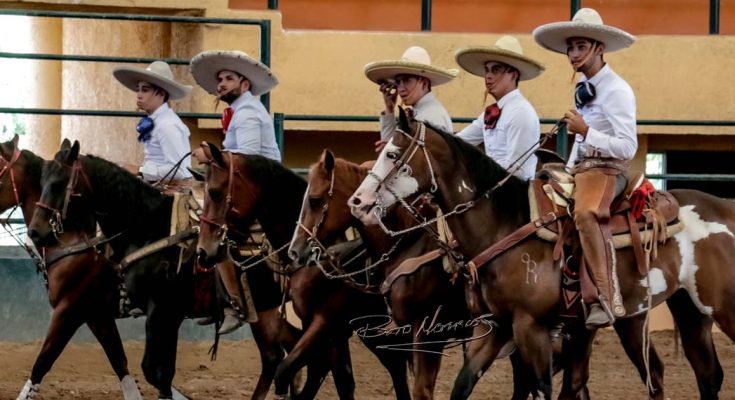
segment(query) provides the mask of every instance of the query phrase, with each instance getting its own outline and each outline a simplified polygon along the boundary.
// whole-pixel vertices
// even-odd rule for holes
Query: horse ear
[[[73,145],[70,150],[66,158],[66,162],[69,166],[70,165],[75,161],[76,161],[79,155],[80,147],[80,146],[79,142],[75,140]]]
[[[14,134],[14,135],[11,141],[13,145],[13,150],[17,149],[18,148],[19,136],[18,134]]]
[[[324,167],[327,172],[331,172],[334,169],[335,165],[335,157],[333,153],[329,149],[325,149],[322,154],[320,162],[324,165]]]
[[[407,133],[411,133],[410,128],[409,118],[406,112],[403,107],[399,107],[399,128],[403,131]]]
[[[212,158],[217,164],[221,166],[225,166],[225,162],[222,154],[219,148],[215,145],[211,143],[208,143],[208,146],[211,153]]]
[[[72,144],[71,143],[66,137],[62,142],[61,144],[60,151],[62,151],[70,149]]]

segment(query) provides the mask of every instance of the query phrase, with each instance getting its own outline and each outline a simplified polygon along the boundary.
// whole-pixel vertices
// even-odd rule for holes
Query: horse
[[[723,373],[712,342],[711,329],[713,319],[730,338],[735,339],[735,270],[721,267],[729,264],[727,256],[735,251],[735,204],[698,191],[679,190],[670,192],[680,204],[679,217],[684,223],[684,229],[658,248],[647,276],[641,279],[632,249],[620,249],[615,255],[624,307],[630,312],[616,324],[616,331],[624,336],[634,333],[650,307],[666,300],[680,330],[685,353],[694,370],[702,399],[717,398],[723,378]],[[437,131],[417,121],[410,121],[402,111],[399,124],[390,142],[383,150],[370,174],[349,200],[353,214],[368,224],[375,224],[381,211],[415,192],[432,191],[459,243],[459,251],[471,259],[530,221],[528,183],[513,176],[477,149],[458,138]],[[551,395],[549,332],[556,318],[556,309],[560,296],[560,270],[553,260],[553,244],[531,236],[511,247],[475,271],[478,283],[467,288],[473,313],[491,312],[504,322],[485,340],[470,343],[465,362],[455,382],[451,398],[467,398],[483,373],[490,366],[502,343],[512,337],[525,361],[532,365],[538,389],[548,399]],[[577,377],[564,381],[560,398],[574,398],[578,386],[586,381],[582,372],[587,370],[593,332],[578,336],[572,350]],[[645,350],[635,348],[636,340],[621,340],[629,356],[641,357]],[[649,392],[652,398],[664,398],[662,389]],[[659,362],[651,346],[648,358]],[[639,368],[642,378],[648,376]]]
[[[75,252],[59,258],[59,248],[45,248],[46,262],[43,271],[47,284],[49,301],[53,311],[48,331],[40,352],[35,361],[29,378],[18,396],[19,400],[31,399],[39,392],[41,382],[78,328],[85,322],[103,348],[114,371],[120,380],[125,400],[141,400],[138,386],[128,371],[127,360],[115,320],[117,304],[117,273],[113,266],[92,247],[80,246]],[[13,139],[0,145],[0,213],[16,207],[21,208],[26,226],[28,226],[41,194],[42,171],[45,161],[28,150],[18,150],[18,138],[16,134]],[[64,219],[65,231],[59,237],[62,249],[72,244],[85,243],[94,235],[95,225],[94,220],[79,218],[80,224],[69,223]],[[70,219],[79,213],[79,206],[75,205],[68,210]]]
[[[172,211],[173,197],[164,194],[124,169],[100,157],[79,154],[79,143],[64,141],[60,150],[44,170],[44,183],[41,200],[46,206],[35,211],[28,233],[36,243],[51,244],[55,242],[54,231],[47,221],[63,209],[66,203],[88,198],[91,205],[86,211],[94,214],[105,236],[114,239],[109,242],[113,252],[111,259],[116,262],[147,245],[169,236]],[[170,246],[129,264],[123,272],[131,306],[144,310],[146,317],[146,341],[142,367],[146,380],[158,390],[160,399],[185,398],[180,392],[171,386],[174,375],[179,326],[192,308],[194,288],[193,284],[194,256],[179,265],[180,249],[176,246]],[[280,344],[274,341],[261,339],[273,337],[272,328],[281,324],[274,312],[260,315],[260,323],[250,325],[263,359],[268,359],[280,351]]]
[[[204,264],[215,264],[226,256],[227,248],[222,241],[225,232],[236,240],[248,235],[248,230],[254,219],[260,223],[269,242],[276,250],[266,257],[272,260],[287,261],[286,248],[290,242],[306,188],[306,181],[279,163],[260,156],[223,152],[213,144],[202,145],[209,164],[206,177],[205,203],[198,246],[198,253]],[[375,311],[380,305],[385,314],[385,305],[347,288],[337,282],[327,280],[315,269],[299,269],[289,277],[290,292],[295,311],[302,320],[305,332],[276,370],[276,397],[281,398],[287,395],[289,381],[307,363],[307,381],[300,393],[292,393],[297,398],[314,398],[330,365],[340,398],[353,398],[354,386],[348,342],[351,329],[345,320],[347,312]],[[383,352],[376,352],[375,347],[365,343],[388,369],[394,380],[394,387],[399,398],[408,398],[405,358]],[[332,362],[328,365],[317,362],[322,359],[328,359]]]
[[[434,388],[441,361],[442,351],[452,337],[467,338],[470,332],[466,329],[448,328],[443,333],[440,327],[470,319],[464,299],[464,287],[460,282],[450,283],[450,275],[443,270],[442,257],[437,257],[404,275],[397,276],[383,291],[390,308],[391,320],[383,321],[384,325],[409,330],[413,333],[412,340],[393,351],[411,351],[414,380],[412,399],[433,399]],[[336,239],[338,235],[350,227],[358,229],[367,247],[380,256],[390,250],[394,241],[380,230],[372,232],[351,215],[347,200],[367,174],[368,169],[334,156],[330,150],[324,150],[318,162],[311,166],[308,176],[308,187],[301,210],[298,227],[295,232],[289,248],[289,254],[296,269],[306,265],[315,251],[322,251]],[[391,276],[401,264],[393,260],[424,254],[438,249],[433,238],[420,232],[416,240],[404,240],[404,245],[381,266],[384,276]],[[407,216],[409,221],[405,221],[406,227],[414,221]]]

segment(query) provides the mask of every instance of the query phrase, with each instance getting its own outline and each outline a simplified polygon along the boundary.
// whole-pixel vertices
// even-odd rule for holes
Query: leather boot
[[[612,325],[615,321],[614,316],[603,308],[604,300],[600,302],[593,303],[589,306],[589,310],[588,315],[585,322],[587,329],[592,330],[605,327]]]
[[[223,310],[224,315],[224,319],[223,323],[218,332],[220,334],[227,334],[233,332],[239,328],[244,324],[236,310],[230,307],[228,307]]]
[[[215,323],[217,319],[213,316],[207,316],[205,317],[199,318],[195,320],[196,324],[202,326],[210,325]]]

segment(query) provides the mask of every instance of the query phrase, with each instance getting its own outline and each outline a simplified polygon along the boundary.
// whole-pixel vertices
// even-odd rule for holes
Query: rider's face
[[[137,107],[148,114],[152,113],[162,105],[164,101],[165,92],[161,89],[155,87],[147,82],[142,81],[137,83],[136,93]]]
[[[398,94],[406,105],[411,106],[415,105],[428,91],[428,83],[425,78],[422,78],[414,75],[400,74],[395,77],[395,82],[398,90]]]
[[[516,87],[516,76],[517,72],[505,64],[492,61],[488,61],[484,66],[485,74],[485,83],[487,91],[497,99],[499,99]]]
[[[250,83],[248,79],[232,71],[222,70],[217,75],[218,84],[217,89],[218,95],[221,99],[229,104],[233,102],[244,93],[250,89]]]

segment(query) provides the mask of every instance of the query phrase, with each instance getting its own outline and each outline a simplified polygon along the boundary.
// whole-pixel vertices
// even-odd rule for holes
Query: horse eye
[[[397,152],[389,152],[386,154],[387,158],[388,158],[392,160],[397,160],[399,157],[399,153]]]
[[[321,197],[309,197],[308,201],[311,208],[316,208],[320,207],[323,203]]]
[[[213,200],[216,200],[222,197],[222,192],[219,190],[213,190],[212,189],[208,190],[208,192],[209,197]]]

